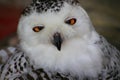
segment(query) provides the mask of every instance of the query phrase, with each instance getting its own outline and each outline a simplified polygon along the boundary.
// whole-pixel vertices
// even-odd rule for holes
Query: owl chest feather
[[[71,75],[75,75],[80,76],[84,74],[87,76],[93,76],[93,77],[97,75],[100,71],[102,67],[102,63],[101,54],[100,50],[93,44],[86,44],[86,42],[85,41],[81,41],[76,39],[77,40],[71,40],[70,42],[64,43],[63,44],[61,50],[62,51],[58,51],[56,48],[56,47],[49,45],[41,45],[33,48],[32,46],[30,49],[30,47],[25,50],[27,50],[26,54],[27,53],[30,59],[34,62],[35,66],[36,69],[43,68],[43,69],[57,72],[57,71],[63,73],[70,73]]]

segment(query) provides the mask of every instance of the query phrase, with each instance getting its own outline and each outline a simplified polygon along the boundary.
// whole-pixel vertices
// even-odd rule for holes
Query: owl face
[[[35,11],[35,10],[30,14],[26,16],[22,16],[20,20],[18,28],[18,32],[20,40],[30,46],[39,45],[44,43],[45,44],[49,44],[55,46],[58,50],[62,50],[61,49],[62,44],[69,40],[77,38],[81,38],[85,36],[86,35],[90,34],[90,33],[93,29],[92,25],[87,14],[86,13],[82,8],[83,7],[71,5],[66,2],[65,1],[60,10],[61,11],[51,11],[51,9],[47,10],[46,12],[42,12],[40,13]]]

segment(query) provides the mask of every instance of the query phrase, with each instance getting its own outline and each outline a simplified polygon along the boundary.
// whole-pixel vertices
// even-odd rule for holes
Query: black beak
[[[62,39],[60,33],[59,34],[58,32],[54,34],[53,37],[53,44],[54,44],[60,52],[61,49],[61,45],[63,40]]]

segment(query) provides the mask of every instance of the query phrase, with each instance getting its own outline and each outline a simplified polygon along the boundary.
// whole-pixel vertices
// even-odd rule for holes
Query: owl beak
[[[60,33],[56,32],[53,36],[53,43],[57,48],[60,52],[61,49],[61,45],[63,41],[63,39],[61,37]]]

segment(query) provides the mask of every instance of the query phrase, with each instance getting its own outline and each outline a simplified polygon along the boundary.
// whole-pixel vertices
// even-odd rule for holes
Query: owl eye
[[[42,30],[43,28],[44,30],[44,26],[35,26],[34,28],[33,26],[33,31],[36,32],[38,32]]]
[[[72,18],[64,22],[70,25],[74,25],[75,24],[77,20],[74,18]]]

